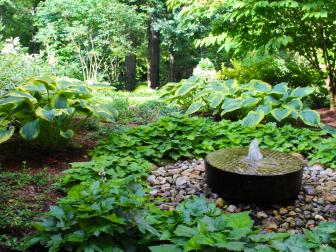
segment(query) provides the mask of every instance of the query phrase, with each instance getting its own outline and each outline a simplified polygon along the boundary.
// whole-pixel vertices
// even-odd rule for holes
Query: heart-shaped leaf
[[[281,121],[287,117],[291,114],[291,110],[287,108],[278,108],[273,110],[272,109],[271,113],[274,118],[278,121],[280,122]]]
[[[261,111],[250,111],[247,116],[243,119],[242,124],[244,126],[250,127],[254,127],[260,123],[264,118],[264,113]]]

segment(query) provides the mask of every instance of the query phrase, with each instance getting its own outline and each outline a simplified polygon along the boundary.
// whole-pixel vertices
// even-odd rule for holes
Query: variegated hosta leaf
[[[265,82],[258,80],[253,80],[249,83],[253,85],[253,89],[259,92],[263,93],[267,93],[272,90],[272,86],[269,84]]]
[[[242,125],[245,126],[250,127],[254,127],[258,125],[264,118],[264,113],[261,111],[250,111],[246,117],[242,120]]]
[[[202,102],[196,102],[192,103],[188,109],[187,108],[186,114],[192,114],[200,110],[204,105],[204,103]]]
[[[273,88],[270,93],[274,94],[285,95],[287,94],[288,90],[288,84],[284,82],[281,83],[277,84],[273,87]]]
[[[182,96],[188,93],[192,90],[196,88],[196,84],[191,82],[184,82],[178,90],[176,91],[175,96]]]
[[[232,99],[226,98],[222,106],[223,111],[222,114],[223,116],[226,113],[234,111],[242,108],[242,101],[237,99]]]
[[[312,110],[307,109],[302,111],[301,112],[299,116],[306,125],[312,126],[316,127],[319,126],[320,122],[320,116],[317,112]]]
[[[29,141],[33,140],[38,137],[40,130],[40,121],[41,120],[37,119],[36,120],[28,122],[24,124],[20,131],[21,136],[25,139]]]
[[[284,106],[294,111],[299,111],[303,109],[303,104],[301,100],[299,99],[294,99],[292,100]]]
[[[321,129],[328,133],[335,136],[333,137],[336,137],[336,128],[333,127],[326,124],[320,123],[319,125]]]
[[[265,114],[263,115],[268,115],[271,111],[272,110],[272,106],[269,104],[262,104],[258,106],[256,110],[257,111],[261,111]]]
[[[14,133],[15,129],[14,127],[9,128],[11,129],[1,128],[0,129],[0,143],[1,143],[5,142],[11,138]]]
[[[211,103],[209,104],[211,108],[215,108],[219,106],[222,102],[224,100],[224,96],[220,93],[215,93],[211,94],[208,98],[208,101]]]
[[[295,97],[302,98],[307,96],[311,94],[315,91],[315,89],[311,87],[299,87],[295,89],[291,92],[290,96]]]
[[[272,116],[276,119],[276,120],[280,122],[281,121],[288,117],[291,113],[291,110],[287,108],[277,108],[271,111]]]
[[[63,138],[68,139],[72,138],[74,135],[74,131],[70,129],[66,131],[62,131],[61,129],[60,134]]]
[[[249,98],[243,99],[242,102],[242,106],[245,107],[252,107],[257,105],[261,99],[260,98],[250,97]]]

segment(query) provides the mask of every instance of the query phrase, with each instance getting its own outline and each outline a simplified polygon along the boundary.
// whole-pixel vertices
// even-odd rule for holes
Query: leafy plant
[[[111,180],[106,183],[95,182],[90,184],[84,184],[73,187],[66,198],[63,198],[58,206],[52,206],[47,216],[41,222],[34,224],[39,233],[30,240],[29,246],[39,243],[49,248],[49,251],[71,251],[75,250],[80,251],[141,251],[148,241],[159,239],[159,233],[153,226],[157,221],[154,214],[149,215],[150,209],[154,213],[160,211],[151,204],[145,194],[141,186],[132,183],[132,177],[116,180]],[[165,213],[166,217],[169,217],[170,213]]]
[[[309,157],[310,159],[310,163],[313,164],[318,162],[322,164],[326,164],[332,168],[336,168],[336,137],[331,137],[333,138],[329,138],[321,140],[321,141],[316,148],[318,151],[311,153]]]
[[[37,78],[31,79],[6,95],[0,100],[0,143],[4,142],[11,138],[15,131],[15,129],[19,129],[20,135],[25,139],[29,141],[35,140],[40,146],[51,149],[60,149],[67,146],[74,135],[76,130],[92,115],[103,118],[111,121],[117,112],[112,108],[107,108],[102,105],[90,102],[91,94],[89,87],[79,81],[51,77],[49,78]]]
[[[178,205],[175,211],[163,211],[156,208],[145,195],[141,186],[132,183],[132,178],[126,178],[122,180],[112,180],[107,183],[95,182],[89,185],[85,184],[74,187],[69,193],[67,197],[61,200],[58,206],[53,206],[47,216],[43,218],[41,222],[36,223],[37,234],[31,237],[25,248],[38,244],[47,247],[49,251],[150,251],[154,252],[191,251],[284,251],[288,248],[295,249],[299,251],[332,251],[336,241],[336,223],[322,223],[315,231],[306,231],[301,235],[291,235],[287,233],[269,233],[263,234],[253,227],[253,221],[249,216],[248,212],[233,214],[226,214],[216,207],[213,201],[198,197],[192,197]],[[324,245],[327,250],[322,250],[322,244]]]
[[[80,184],[78,183],[82,182],[86,182],[96,180],[104,181],[107,180],[120,179],[128,176],[132,176],[136,181],[140,182],[146,177],[151,166],[148,162],[142,159],[138,159],[131,156],[126,157],[122,157],[114,155],[104,155],[96,158],[90,161],[86,162],[79,162],[71,164],[72,168],[64,171],[65,175],[60,178],[61,189],[69,188],[72,185]]]
[[[164,159],[171,159],[176,160],[193,156],[198,157],[202,157],[213,150],[227,147],[238,146],[247,146],[255,138],[259,139],[262,147],[288,152],[299,152],[305,154],[312,152],[317,151],[316,147],[320,141],[321,136],[326,135],[321,131],[314,131],[303,128],[295,128],[289,125],[283,127],[279,127],[274,123],[270,123],[263,125],[258,125],[256,129],[242,126],[239,122],[232,122],[225,120],[219,122],[215,122],[207,119],[196,117],[191,117],[175,114],[174,116],[164,117],[157,121],[147,125],[129,129],[113,132],[109,139],[101,142],[92,153],[94,158],[102,156],[132,157],[138,159],[146,159],[153,162],[159,163]]]
[[[193,114],[197,112],[211,112],[215,115],[219,114],[223,117],[233,118],[238,119],[243,119],[242,124],[246,126],[254,127],[264,120],[274,120],[280,123],[286,119],[302,120],[306,125],[314,127],[320,127],[333,135],[336,130],[321,123],[320,118],[318,113],[304,106],[302,99],[315,91],[310,87],[300,87],[293,89],[289,88],[287,83],[279,83],[273,87],[267,83],[257,80],[253,80],[246,84],[238,84],[235,80],[215,81],[208,82],[194,76],[177,84],[169,84],[164,87],[164,93],[162,98],[171,103],[173,102],[188,108],[186,114]]]

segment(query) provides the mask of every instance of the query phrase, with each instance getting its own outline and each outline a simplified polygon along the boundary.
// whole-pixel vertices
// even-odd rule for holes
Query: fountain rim
[[[204,160],[207,168],[209,164],[213,169],[214,169],[218,170],[222,172],[238,176],[255,177],[267,178],[270,177],[276,177],[283,176],[300,172],[304,169],[305,165],[303,161],[298,158],[288,153],[282,152],[277,150],[267,149],[261,149],[260,148],[261,152],[266,150],[267,151],[277,152],[279,153],[286,154],[292,158],[299,160],[301,164],[299,169],[292,171],[285,172],[280,174],[255,174],[251,174],[239,172],[234,172],[229,170],[221,169],[215,166],[209,162],[208,156],[213,153],[219,151],[223,150],[236,149],[246,149],[248,152],[248,147],[244,146],[240,147],[231,147],[219,149],[211,152],[207,154]]]

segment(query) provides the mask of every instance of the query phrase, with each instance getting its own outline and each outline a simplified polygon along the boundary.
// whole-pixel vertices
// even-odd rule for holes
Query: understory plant
[[[260,233],[254,226],[248,212],[233,214],[227,214],[217,208],[213,200],[207,200],[201,197],[193,197],[183,202],[173,211],[159,210],[150,200],[141,186],[133,183],[131,176],[123,179],[110,180],[102,183],[96,181],[90,184],[85,183],[75,187],[60,201],[58,206],[53,206],[44,218],[34,225],[38,232],[24,245],[27,248],[38,244],[48,248],[49,252],[60,251],[115,251],[119,252],[128,251],[174,252],[191,251],[248,251],[252,252],[269,251],[335,251],[336,241],[336,223],[323,223],[314,231],[305,230],[303,234],[291,235],[287,233]]]
[[[29,80],[4,96],[0,100],[0,144],[10,139],[17,129],[24,139],[30,141],[34,141],[44,148],[51,149],[61,149],[67,146],[77,130],[90,116],[96,116],[108,120],[112,120],[117,113],[114,109],[91,101],[91,90],[85,83],[75,80],[52,77],[45,77],[41,78],[33,78]]]
[[[336,137],[334,136],[335,137],[324,139],[322,139],[316,148],[319,151],[314,152],[309,155],[310,163],[313,164],[318,162],[322,164],[326,164],[332,168],[336,169]]]
[[[171,83],[164,86],[162,98],[169,103],[174,103],[186,108],[186,114],[193,114],[197,112],[206,113],[211,113],[214,115],[219,115],[223,118],[232,119],[236,120],[241,119],[244,126],[254,127],[263,121],[268,121],[283,122],[286,120],[301,120],[304,124],[314,127],[319,127],[332,134],[336,134],[336,130],[322,123],[321,123],[319,114],[305,106],[302,100],[314,92],[314,88],[310,87],[300,87],[293,89],[289,88],[287,83],[280,83],[272,87],[270,84],[257,80],[253,80],[245,84],[240,84],[235,80],[224,80],[206,81],[203,79],[193,76],[178,83]]]
[[[250,252],[269,251],[336,251],[336,223],[321,223],[319,227],[312,231],[304,230],[303,234],[294,235],[287,233],[261,233],[254,226],[248,212],[233,214],[226,214],[216,207],[215,202],[201,197],[192,197],[179,204],[174,211],[160,210],[154,205],[162,200],[147,197],[149,190],[144,182],[149,172],[149,161],[159,162],[165,159],[178,159],[191,156],[202,157],[210,151],[224,147],[248,145],[252,139],[257,138],[261,141],[261,147],[290,152],[313,153],[319,151],[318,141],[327,134],[322,131],[315,131],[303,128],[295,128],[291,126],[278,127],[273,123],[258,125],[256,129],[245,127],[238,122],[223,121],[216,122],[203,118],[177,115],[166,117],[148,125],[113,132],[110,138],[100,143],[92,153],[93,159],[88,162],[73,164],[73,168],[67,171],[60,183],[67,192],[67,196],[59,201],[58,205],[51,208],[45,217],[34,225],[37,232],[25,245],[26,249],[33,246],[44,246],[50,251],[148,251],[154,252],[211,251],[246,251]]]

